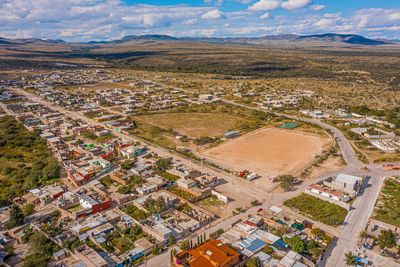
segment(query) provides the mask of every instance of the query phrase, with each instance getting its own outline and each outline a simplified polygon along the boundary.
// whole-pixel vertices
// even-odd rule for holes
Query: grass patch
[[[94,132],[88,131],[86,131],[82,133],[82,136],[88,139],[99,143],[103,143],[111,140],[115,138],[116,137],[112,134],[103,136],[98,136],[93,133]]]
[[[220,200],[215,196],[212,195],[199,201],[197,203],[201,205],[210,206],[222,206],[226,204]]]
[[[396,178],[389,178],[385,180],[383,189],[377,202],[375,209],[375,214],[373,217],[377,220],[393,225],[400,227],[400,182],[398,177]]]
[[[111,186],[114,182],[114,180],[108,175],[104,177],[99,180],[101,184],[102,184],[107,187]]]
[[[83,209],[82,208],[79,204],[76,205],[68,209],[69,212],[76,212]]]
[[[177,186],[174,186],[168,189],[171,193],[172,193],[178,196],[187,200],[189,200],[195,197],[194,195],[186,191],[181,189]]]
[[[174,182],[180,179],[181,177],[178,176],[166,171],[157,171],[157,174],[162,177],[166,179]]]
[[[248,120],[239,117],[227,114],[201,113],[165,113],[163,114],[159,114],[139,116],[138,118],[149,123],[155,124],[162,128],[171,128],[180,133],[193,138],[198,138],[204,136],[218,136],[232,129],[235,129]]]
[[[141,209],[140,209],[134,205],[131,205],[129,206],[123,210],[123,211],[129,215],[133,218],[139,221],[147,218],[151,215],[145,211]]]
[[[112,239],[112,243],[117,249],[123,253],[124,253],[133,249],[134,247],[134,246],[131,241],[127,237],[123,236],[119,236],[119,237]]]
[[[342,224],[347,214],[347,210],[339,206],[310,195],[303,193],[302,194],[294,198],[285,201],[284,205],[294,209],[311,218],[315,220],[319,221],[328,225],[336,226]]]

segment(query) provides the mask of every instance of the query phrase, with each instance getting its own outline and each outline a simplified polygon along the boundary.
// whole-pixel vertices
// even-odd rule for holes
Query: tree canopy
[[[57,161],[52,155],[51,151],[47,145],[45,140],[41,138],[38,131],[29,131],[20,123],[11,116],[2,116],[0,120],[0,175],[2,179],[0,185],[0,206],[8,205],[12,198],[23,195],[28,190],[47,183],[51,180],[60,177],[60,167]]]
[[[6,228],[10,229],[14,227],[22,225],[24,221],[25,217],[25,216],[22,210],[19,206],[15,205],[13,205],[10,210],[10,220],[7,222],[6,227]]]
[[[378,244],[381,249],[390,248],[394,247],[396,244],[396,238],[392,230],[382,230],[379,235],[378,238]]]

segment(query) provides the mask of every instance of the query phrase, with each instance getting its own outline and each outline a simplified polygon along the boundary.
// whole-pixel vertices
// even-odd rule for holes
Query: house
[[[95,166],[99,166],[103,169],[109,168],[111,165],[111,163],[109,161],[104,159],[100,157],[96,158],[95,158],[91,160],[89,160],[89,164]]]
[[[123,157],[128,159],[132,159],[135,158],[136,148],[133,146],[126,146],[128,147],[124,147],[120,149],[120,152]]]
[[[53,258],[57,261],[59,261],[69,256],[68,250],[64,249],[62,249],[58,251],[53,254]]]
[[[184,178],[191,179],[201,176],[202,174],[201,172],[195,169],[187,167],[187,166],[182,165],[178,165],[177,167],[176,165],[176,170],[178,171],[178,175],[184,174]]]
[[[73,253],[74,256],[80,260],[84,262],[85,265],[89,267],[104,267],[108,266],[108,264],[106,260],[92,248],[91,248],[85,244],[76,249]]]
[[[146,183],[141,186],[135,189],[141,195],[145,195],[149,194],[158,190],[158,186],[154,184],[150,183]]]
[[[111,203],[112,201],[108,199],[102,200],[97,198],[96,200],[94,197],[84,194],[80,196],[79,203],[82,208],[87,209],[91,209],[91,213],[94,214],[110,208],[111,207]]]
[[[196,186],[197,182],[190,179],[180,178],[182,179],[177,180],[176,183],[179,187],[183,188],[188,189],[192,187]]]
[[[119,267],[124,267],[133,266],[135,261],[144,256],[145,254],[143,249],[138,247],[135,248],[125,254],[121,255],[122,261],[116,265],[114,266]]]
[[[143,155],[145,152],[146,154],[147,148],[145,147],[138,147],[132,146],[128,146],[120,149],[120,152],[123,157],[129,159],[133,159]]]
[[[94,199],[87,195],[83,195],[81,196],[79,201],[81,206],[86,209],[90,209],[94,206],[98,204],[98,202]]]
[[[212,187],[216,186],[218,184],[218,180],[216,176],[212,175],[210,175],[206,174],[199,177],[194,178],[201,186]]]
[[[129,183],[130,177],[131,179],[134,175],[134,174],[127,171],[123,169],[119,169],[119,170],[114,172],[110,174],[110,178],[119,183],[123,185],[127,185]]]
[[[150,241],[149,242],[147,238],[143,237],[134,242],[135,247],[141,248],[144,252],[146,254],[150,253],[154,245]]]
[[[345,174],[340,174],[336,177],[335,182],[335,183],[343,188],[348,188],[351,190],[358,191],[362,185],[363,179],[362,177]]]
[[[335,177],[330,177],[327,179],[323,181],[323,185],[336,190],[341,191],[346,193],[352,198],[357,196],[362,186],[363,181],[364,181],[363,177],[361,177],[350,175],[344,174],[340,174]]]
[[[224,137],[230,139],[237,137],[240,135],[238,131],[234,130],[230,130],[232,131],[227,131],[229,132],[224,133]]]
[[[240,254],[236,251],[230,247],[224,244],[219,240],[211,240],[195,248],[189,250],[183,251],[174,256],[172,264],[174,266],[206,267],[210,266],[213,267],[231,267],[235,266],[239,263],[240,259]]]
[[[211,94],[200,94],[198,98],[198,101],[201,103],[209,103],[218,102],[219,100],[220,99],[215,96]]]
[[[325,198],[334,200],[335,201],[347,202],[351,200],[350,199],[349,195],[343,192],[333,189],[330,188],[323,185],[317,184],[312,184],[307,187],[306,188],[306,192],[310,192],[316,194]]]
[[[64,190],[63,186],[55,184],[43,187],[42,188],[29,190],[30,193],[38,197],[41,205],[43,206],[58,198],[62,195],[64,194]]]
[[[307,267],[307,265],[306,265],[301,262],[302,256],[291,250],[279,261],[279,266],[286,267]]]

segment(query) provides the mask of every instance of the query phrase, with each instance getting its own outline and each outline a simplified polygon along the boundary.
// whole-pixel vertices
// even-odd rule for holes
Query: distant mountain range
[[[0,44],[21,44],[36,43],[49,44],[53,44],[66,43],[66,42],[60,39],[53,40],[49,39],[30,38],[26,39],[13,39],[1,38],[0,36]]]
[[[216,37],[175,37],[167,35],[132,35],[126,36],[121,39],[109,41],[95,41],[87,42],[86,44],[100,45],[103,44],[122,44],[130,42],[145,41],[174,41],[195,42],[218,43],[252,44],[261,44],[271,42],[285,42],[294,43],[311,42],[334,43],[342,43],[354,45],[362,45],[373,46],[389,44],[399,44],[398,40],[372,39],[358,35],[350,34],[345,34],[325,33],[326,34],[303,35],[284,34],[280,35],[272,35],[260,37],[228,37],[224,38]],[[61,44],[66,42],[62,40],[46,40],[33,38],[27,39],[12,39],[0,38],[0,44],[25,44],[29,43],[48,44]]]
[[[301,42],[301,40],[312,41],[338,42],[349,43],[347,44],[368,45],[380,45],[389,44],[389,42],[388,41],[376,40],[363,37],[364,36],[349,34],[341,34],[327,33],[325,34],[301,36],[295,39]]]

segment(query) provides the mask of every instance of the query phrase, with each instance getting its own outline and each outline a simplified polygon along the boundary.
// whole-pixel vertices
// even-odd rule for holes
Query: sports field
[[[219,165],[236,171],[240,171],[246,169],[264,176],[274,176],[282,174],[294,174],[313,161],[316,155],[322,152],[323,149],[329,147],[331,140],[327,137],[323,137],[299,131],[288,130],[276,128],[264,128],[231,140],[203,152],[202,155]]]
[[[245,119],[227,114],[209,113],[163,113],[165,114],[160,114],[136,116],[135,119],[142,120],[155,126],[158,126],[162,128],[170,128],[183,135],[193,138],[197,138],[203,136],[208,136],[210,137],[219,136],[230,130],[237,129],[241,123],[247,122]]]

